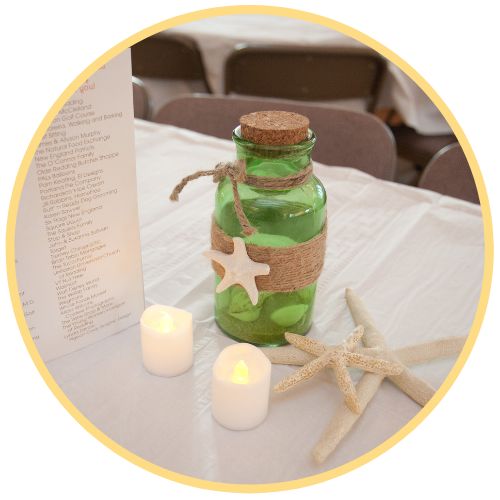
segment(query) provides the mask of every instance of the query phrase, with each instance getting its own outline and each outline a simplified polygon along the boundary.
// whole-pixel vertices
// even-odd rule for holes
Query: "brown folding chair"
[[[132,79],[133,93],[133,97],[134,117],[146,120],[149,116],[150,109],[149,98],[148,94],[143,82],[138,78],[133,76]]]
[[[392,127],[392,131],[396,141],[398,156],[407,160],[417,167],[422,168],[444,147],[457,141],[456,136],[452,134],[432,135],[423,135],[419,133],[412,128],[405,125],[401,125],[396,127]]]
[[[245,45],[237,47],[227,60],[225,68],[225,94],[249,95],[308,101],[327,101],[360,98],[366,101],[366,110],[373,111],[378,96],[381,82],[385,69],[385,61],[378,53],[366,48],[293,46],[263,45]]]
[[[162,34],[144,39],[131,47],[132,67],[132,73],[137,76],[170,79],[195,80],[201,80],[205,85],[207,92],[210,92],[200,52],[195,41],[188,37],[176,34]]]
[[[396,155],[393,136],[387,126],[374,115],[339,109],[278,100],[226,97],[202,96],[192,96],[179,98],[169,102],[157,113],[152,121],[168,124],[225,139],[229,139],[234,128],[238,125],[240,116],[259,110],[277,110],[292,111],[308,116],[318,139],[313,155],[315,160],[328,165],[353,167],[382,179],[392,180],[394,176]]]
[[[475,203],[479,203],[479,198],[475,182],[469,165],[462,149],[458,143],[454,143],[443,148],[434,156],[426,167],[419,182],[418,186],[422,188],[432,190],[450,196],[458,198]]]

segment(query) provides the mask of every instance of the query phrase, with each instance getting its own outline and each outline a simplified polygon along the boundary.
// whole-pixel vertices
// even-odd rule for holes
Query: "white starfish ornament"
[[[267,275],[271,272],[269,264],[255,262],[251,260],[247,253],[246,247],[242,238],[237,237],[233,237],[233,254],[228,254],[215,250],[210,250],[203,253],[203,255],[220,264],[224,269],[224,277],[216,288],[216,292],[220,293],[233,285],[237,284],[243,287],[247,293],[252,304],[256,305],[258,301],[258,291],[255,280],[256,276]]]

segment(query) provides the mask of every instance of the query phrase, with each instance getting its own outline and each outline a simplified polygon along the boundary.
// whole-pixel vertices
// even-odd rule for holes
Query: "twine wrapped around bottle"
[[[305,242],[286,247],[275,247],[246,244],[248,256],[255,262],[267,263],[271,267],[270,274],[256,277],[257,288],[262,291],[281,292],[290,292],[298,290],[316,282],[322,271],[326,247],[327,227],[326,222],[321,232],[315,237]],[[211,236],[212,249],[221,251],[225,253],[231,253],[233,246],[232,238],[227,235],[212,219]],[[214,270],[220,277],[224,277],[224,268],[213,260],[212,265]]]
[[[271,269],[268,275],[256,277],[256,283],[259,290],[278,292],[290,292],[298,290],[316,282],[320,275],[323,265],[326,248],[327,226],[326,220],[322,231],[312,239],[286,247],[273,247],[246,243],[248,256],[254,261],[268,264]],[[312,162],[297,173],[284,177],[268,177],[248,175],[244,159],[230,162],[222,162],[217,164],[214,169],[198,171],[182,179],[175,187],[170,196],[170,200],[178,201],[180,193],[189,182],[205,176],[211,176],[216,184],[227,177],[232,184],[235,212],[244,234],[248,236],[254,234],[256,230],[249,221],[244,211],[238,189],[238,183],[243,183],[259,189],[278,190],[291,189],[305,184],[313,174]],[[212,220],[211,237],[212,249],[228,254],[233,251],[233,239],[220,228],[214,219]],[[220,277],[224,277],[224,268],[216,262],[212,262],[213,268]]]

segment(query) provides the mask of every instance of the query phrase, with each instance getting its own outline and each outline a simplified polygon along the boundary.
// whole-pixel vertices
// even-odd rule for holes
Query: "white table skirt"
[[[189,23],[170,29],[164,33],[178,33],[187,35],[196,40],[201,51],[209,84],[215,93],[224,93],[224,69],[225,61],[238,43],[259,43],[287,45],[338,46],[363,46],[360,42],[322,25],[284,17],[261,15],[232,15],[206,19]],[[381,105],[395,107],[407,124],[413,127],[422,134],[445,134],[450,133],[449,125],[431,101],[409,77],[393,64],[389,62],[387,78],[383,85],[381,96]],[[348,102],[340,105],[348,108],[359,107],[359,103]],[[165,92],[177,90],[171,87],[165,87]],[[170,99],[178,95],[172,93]],[[167,96],[163,94],[165,101]]]
[[[323,373],[287,393],[272,396],[268,419],[255,430],[240,432],[225,430],[212,419],[210,405],[211,366],[222,348],[233,342],[219,332],[213,317],[213,270],[201,253],[209,244],[209,227],[215,187],[206,177],[190,184],[182,194],[180,202],[170,203],[167,196],[178,179],[198,169],[211,168],[216,162],[233,158],[234,148],[230,142],[176,128],[138,121],[136,128],[138,187],[146,303],[162,303],[191,310],[195,320],[195,362],[191,371],[172,380],[149,375],[142,366],[138,326],[49,363],[49,369],[69,398],[93,423],[115,441],[144,458],[170,470],[208,480],[236,483],[261,483],[285,481],[322,472],[352,460],[389,438],[417,413],[420,407],[386,381],[359,421],[331,457],[321,467],[314,464],[310,452],[341,400],[340,393]],[[314,165],[328,192],[329,232],[325,267],[319,283],[314,324],[309,336],[331,343],[339,342],[354,326],[343,299],[345,287],[352,287],[360,294],[392,348],[443,337],[467,334],[474,316],[481,287],[483,260],[483,237],[480,207],[431,192],[375,179],[354,169]],[[438,388],[455,362],[449,358],[415,368],[416,373]],[[272,371],[273,384],[295,368],[275,365]]]

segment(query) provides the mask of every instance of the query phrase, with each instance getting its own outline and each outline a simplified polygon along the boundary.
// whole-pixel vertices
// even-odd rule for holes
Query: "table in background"
[[[323,46],[365,46],[359,42],[343,34],[322,25],[284,17],[263,15],[231,15],[200,20],[172,28],[164,33],[178,33],[186,35],[197,41],[202,56],[208,81],[214,93],[221,94],[224,89],[224,69],[225,61],[238,43],[254,43]],[[383,85],[381,96],[381,104],[385,107],[394,107],[404,119],[405,123],[423,134],[447,134],[451,131],[445,119],[426,95],[411,79],[396,66],[389,62],[387,78]],[[183,89],[188,92],[193,83],[188,86],[175,88],[165,87],[167,92]],[[159,92],[158,81],[154,91]],[[157,107],[158,98],[154,99]],[[163,98],[168,100],[168,95]]]
[[[136,133],[138,188],[146,304],[163,303],[192,311],[195,321],[195,366],[187,373],[170,380],[149,375],[142,366],[138,326],[47,364],[65,394],[85,416],[114,441],[142,457],[172,471],[218,482],[261,483],[291,480],[325,471],[354,459],[389,438],[418,413],[420,407],[386,380],[352,431],[323,465],[314,465],[310,452],[336,408],[341,404],[341,395],[324,373],[284,394],[272,395],[269,417],[255,430],[239,432],[227,430],[212,420],[210,405],[211,368],[220,350],[233,342],[219,332],[213,317],[214,274],[208,261],[201,254],[209,245],[209,230],[215,187],[209,179],[201,179],[186,187],[178,203],[168,202],[168,193],[180,178],[199,169],[211,168],[217,161],[233,159],[234,148],[231,142],[172,127],[137,121]],[[352,287],[363,299],[392,348],[449,336],[466,335],[471,325],[481,289],[483,266],[483,233],[480,207],[424,190],[381,181],[356,170],[315,164],[315,171],[328,191],[329,230],[325,267],[318,286],[315,320],[310,336],[331,343],[339,343],[354,326],[343,297],[345,287]],[[441,384],[455,361],[449,358],[413,369],[436,387]],[[275,365],[272,372],[272,384],[296,368]]]

